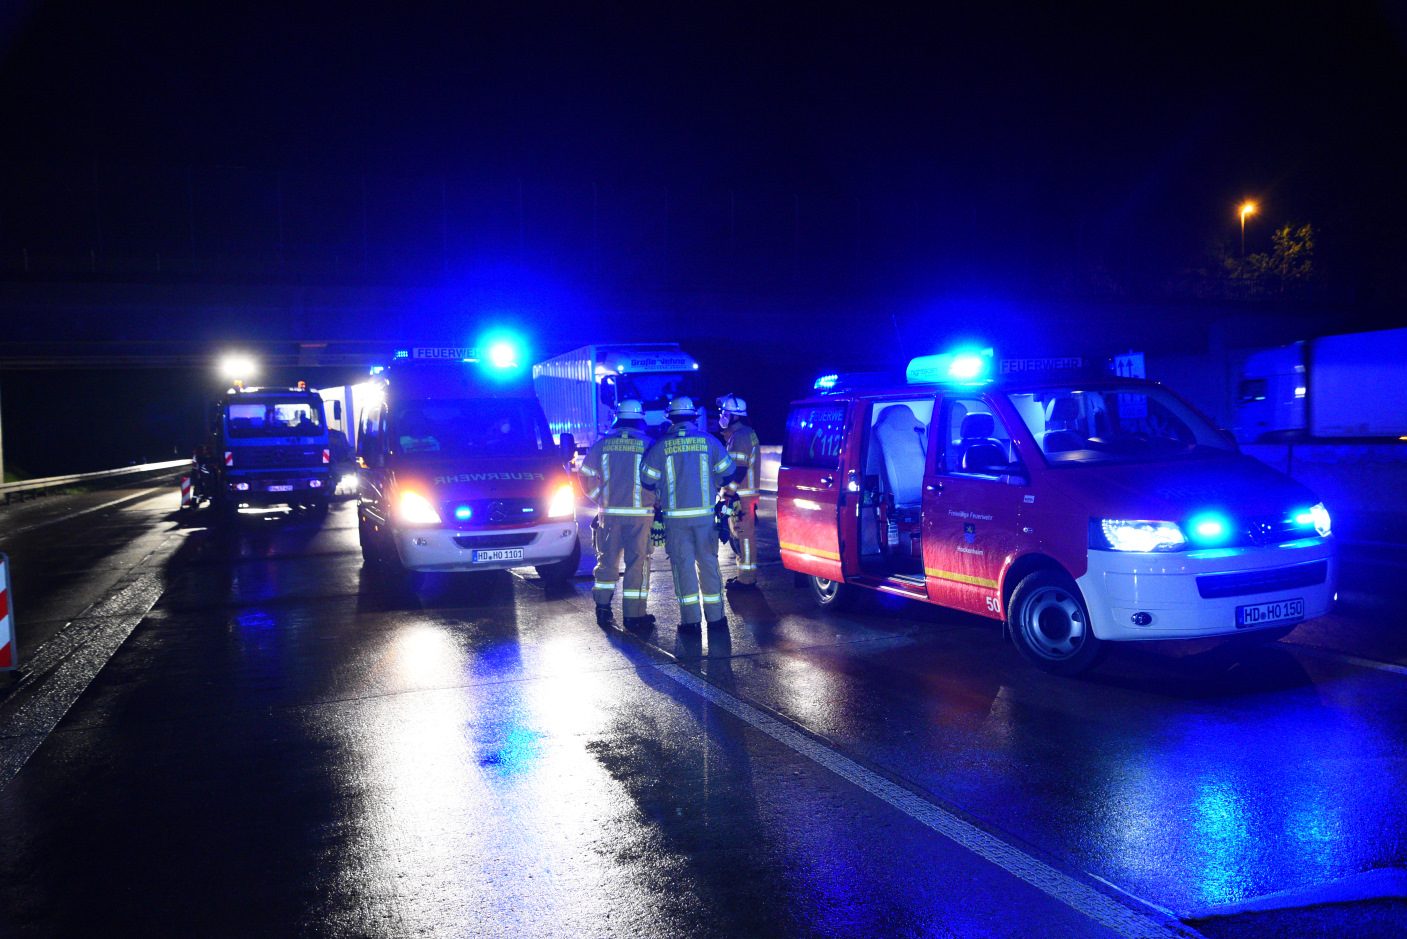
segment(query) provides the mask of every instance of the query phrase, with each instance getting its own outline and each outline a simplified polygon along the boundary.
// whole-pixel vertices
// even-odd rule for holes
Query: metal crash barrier
[[[188,458],[180,460],[143,464],[96,472],[44,478],[4,484],[0,484],[0,494],[4,499],[4,504],[9,504],[14,496],[18,496],[21,501],[29,496],[60,487],[102,480],[125,475],[172,469],[191,465],[191,460]]]

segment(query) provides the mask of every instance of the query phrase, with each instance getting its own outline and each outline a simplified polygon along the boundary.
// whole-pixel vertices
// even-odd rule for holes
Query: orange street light
[[[1241,237],[1241,256],[1244,260],[1245,252],[1245,222],[1247,215],[1254,213],[1257,207],[1253,202],[1245,202],[1240,209]]]

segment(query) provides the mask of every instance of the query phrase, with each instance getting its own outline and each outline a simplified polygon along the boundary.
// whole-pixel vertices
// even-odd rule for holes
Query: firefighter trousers
[[[628,619],[645,615],[649,584],[650,530],[653,519],[649,516],[644,517],[614,518],[593,529],[593,545],[599,557],[594,572],[593,599],[598,606],[610,607],[623,557],[625,568],[622,589],[622,615]]]
[[[736,558],[738,571],[737,579],[740,584],[752,584],[756,583],[757,565],[756,540],[755,535],[757,498],[743,498],[738,504],[738,513],[728,519],[730,539],[729,544]]]
[[[681,624],[698,625],[702,618],[714,622],[724,618],[721,576],[717,556],[719,544],[713,517],[694,519],[666,519],[665,543],[672,569],[674,586],[680,609]]]

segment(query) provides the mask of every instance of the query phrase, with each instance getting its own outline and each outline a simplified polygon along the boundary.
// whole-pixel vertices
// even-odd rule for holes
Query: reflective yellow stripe
[[[998,584],[995,580],[957,573],[925,568],[925,573],[931,577],[973,585],[996,589]]]
[[[713,595],[701,594],[702,599],[705,604],[718,604],[722,602],[722,595]]]
[[[611,516],[628,516],[632,517],[653,515],[653,508],[611,507],[602,508],[600,514]]]
[[[640,470],[642,458],[642,454],[637,453],[632,456],[632,468],[631,475],[633,482],[633,500],[632,505],[638,509],[642,504],[642,492],[640,478]]]
[[[722,474],[727,467],[730,459],[724,459],[713,465],[713,472]]]
[[[676,477],[673,459],[667,456],[666,461],[667,481],[668,505],[670,509],[675,509],[677,502],[677,490]]]
[[[579,473],[586,475],[595,476],[599,474],[587,466],[583,464],[579,469]]]
[[[647,591],[641,590],[623,590],[622,593],[623,597],[629,599],[647,598]]]
[[[606,583],[604,583],[597,581],[599,582],[594,582],[595,589],[598,589],[614,591],[615,587],[614,581]]]
[[[699,508],[697,509],[690,509],[668,510],[664,512],[666,518],[700,517],[713,515],[713,508]]]
[[[821,549],[793,544],[781,543],[780,546],[782,549],[811,555],[837,561],[841,560],[839,554]]]
[[[696,604],[700,601],[700,597],[698,594],[678,598],[678,604],[682,606]]]
[[[658,480],[661,476],[660,471],[652,467],[647,466],[642,471],[642,473],[652,479]]]
[[[756,496],[760,494],[760,490],[750,489],[739,489],[735,491],[738,496]]]

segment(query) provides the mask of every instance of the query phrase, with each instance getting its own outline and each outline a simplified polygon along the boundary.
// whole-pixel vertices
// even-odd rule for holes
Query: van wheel
[[[1075,675],[1097,665],[1108,645],[1093,634],[1087,609],[1077,586],[1064,571],[1038,570],[1024,577],[1013,592],[1009,608],[1008,628],[1015,646],[1026,661],[1041,670],[1058,675]]]
[[[371,523],[363,517],[359,517],[358,524],[360,546],[365,564],[370,566],[378,564],[381,559],[381,547],[377,541],[377,535],[372,528]]]
[[[579,540],[577,540],[569,556],[559,561],[550,564],[535,566],[535,570],[541,579],[550,583],[564,583],[575,575],[580,564],[582,552]]]
[[[819,577],[814,575],[808,575],[808,584],[813,598],[817,605],[824,610],[843,610],[851,605],[855,597],[855,588],[842,582]]]

